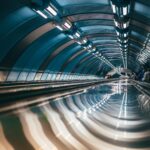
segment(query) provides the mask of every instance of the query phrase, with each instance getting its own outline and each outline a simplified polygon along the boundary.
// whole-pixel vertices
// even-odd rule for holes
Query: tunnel
[[[0,150],[150,150],[150,0],[4,0],[0,2]]]

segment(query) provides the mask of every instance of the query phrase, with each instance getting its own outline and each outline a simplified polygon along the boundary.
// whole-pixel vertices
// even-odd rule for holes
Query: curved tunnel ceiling
[[[22,1],[17,0],[9,1],[5,1],[1,2],[0,9],[0,54],[1,52],[0,58],[1,80],[7,80],[4,76],[13,70],[18,70],[21,72],[26,70],[30,71],[41,72],[43,73],[49,71],[63,72],[87,74],[102,76],[112,69],[115,69],[120,66],[131,70],[138,73],[142,66],[146,67],[150,67],[150,45],[149,40],[150,36],[149,31],[150,33],[150,2],[145,0],[137,0],[135,1],[131,0],[123,1],[111,0],[113,1],[105,0],[78,0],[74,1],[66,0],[42,0],[31,0],[33,1],[26,0]]]

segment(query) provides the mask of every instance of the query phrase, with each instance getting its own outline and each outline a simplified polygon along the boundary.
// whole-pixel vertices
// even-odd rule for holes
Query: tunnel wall
[[[46,0],[47,1],[39,0],[19,0],[7,1],[8,0],[1,2],[0,9],[0,82],[9,81],[45,80],[52,79],[48,76],[49,72],[56,74],[68,74],[85,76],[89,75],[89,77],[94,76],[102,77],[103,76],[112,69],[107,63],[107,61],[115,67],[119,66],[123,67],[123,58],[125,53],[123,54],[120,49],[125,49],[120,46],[116,32],[116,28],[114,24],[114,14],[111,8],[110,1],[93,1],[87,0],[87,4],[83,1],[70,1],[66,0],[62,1],[56,0],[52,1]],[[150,47],[148,41],[150,37],[149,17],[148,6],[149,8],[149,3],[145,1],[137,1],[130,4],[131,11],[129,14],[130,20],[130,25],[129,36],[127,46],[127,64],[129,69],[137,73],[141,71],[143,67],[147,68],[150,66],[149,55],[149,51]],[[73,35],[75,31],[80,31],[83,38],[87,38],[88,40],[86,48],[91,44],[96,50],[94,53],[92,48],[90,53],[84,46],[79,44],[76,40],[69,37],[68,35],[68,31],[60,31],[56,25],[56,20],[60,25],[64,20],[68,20],[73,24],[72,35]],[[54,17],[50,16],[46,20],[38,14],[35,9],[44,11],[50,2],[58,11],[58,16]],[[104,62],[98,55],[98,54],[106,58]]]
[[[97,78],[94,71],[89,70],[84,60],[88,59],[90,55],[80,46],[73,40],[68,38],[65,34],[61,32],[56,28],[51,20],[47,22],[33,11],[32,9],[26,6],[22,6],[17,9],[13,10],[12,12],[7,14],[2,20],[0,25],[1,33],[0,31],[1,36],[0,43],[1,48],[0,51],[1,52],[0,59],[0,81],[22,81],[43,80],[60,79],[70,74],[72,76],[68,76],[67,79],[84,79],[79,77],[83,76],[88,79],[92,79]],[[52,77],[53,74],[56,77]],[[79,69],[84,67],[84,69]],[[93,73],[93,77],[91,76]],[[60,74],[62,77],[60,78]]]

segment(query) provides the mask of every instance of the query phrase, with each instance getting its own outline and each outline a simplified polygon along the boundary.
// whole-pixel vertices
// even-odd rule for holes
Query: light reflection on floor
[[[46,104],[42,104],[37,107],[22,109],[17,110],[8,115],[0,115],[0,150],[70,150],[138,150],[150,150],[150,108],[150,104],[149,97],[141,93],[131,84],[119,81],[119,82],[98,86],[92,89],[83,92],[85,93],[73,95],[69,97],[56,100]]]

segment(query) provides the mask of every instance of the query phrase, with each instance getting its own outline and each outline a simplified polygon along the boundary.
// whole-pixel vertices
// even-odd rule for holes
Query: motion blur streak
[[[3,132],[3,129],[1,123],[0,125],[0,150],[14,150],[14,149],[8,141]]]
[[[27,110],[25,113],[21,113],[20,118],[20,119],[22,123],[23,129],[24,127],[24,132],[29,142],[31,142],[31,143],[35,148],[35,149],[39,150],[38,149],[50,150],[49,149],[53,150],[57,150],[57,149],[45,135],[43,131],[42,127],[38,119],[38,116],[37,116],[31,112]]]
[[[51,106],[44,106],[43,111],[47,118],[50,124],[52,124],[53,131],[58,139],[62,141],[67,147],[68,145],[68,148],[73,149],[78,149],[87,150],[87,148],[83,145],[70,134],[65,125],[62,121],[60,117],[56,112],[52,111],[49,110],[53,110],[49,107]]]
[[[30,145],[30,149],[37,150],[107,150],[150,150],[150,121],[149,116],[150,112],[149,101],[149,96],[139,89],[137,89],[135,84],[131,81],[121,80],[122,81],[117,81],[95,86],[83,91],[84,92],[74,94],[44,102],[25,108],[21,108],[17,110],[6,113],[0,115],[0,145],[2,150],[13,150],[18,148],[14,141],[12,143],[11,140],[15,135],[7,133],[7,132],[19,127],[18,134],[20,137],[15,137],[19,143],[26,139],[26,145],[21,150],[26,150],[26,146]],[[13,124],[10,126],[6,126],[11,122],[8,120],[13,120]]]

